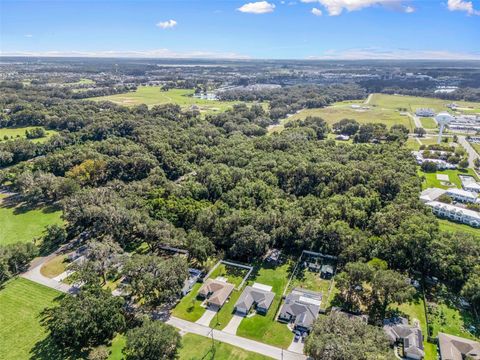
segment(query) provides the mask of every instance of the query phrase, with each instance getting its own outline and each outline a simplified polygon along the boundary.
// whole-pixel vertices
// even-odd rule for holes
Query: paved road
[[[364,103],[365,104],[369,104],[369,103],[371,100],[373,94],[369,94],[367,98]]]
[[[463,147],[466,150],[468,154],[469,167],[474,168],[474,161],[476,158],[480,158],[479,154],[477,153],[467,140],[465,136],[458,136],[458,141]]]
[[[302,354],[296,353],[252,340],[244,338],[218,330],[214,330],[206,326],[201,325],[180,319],[172,316],[166,323],[169,324],[179,329],[183,332],[193,333],[199,335],[207,337],[211,337],[213,332],[214,339],[223,342],[236,346],[248,351],[256,352],[275,359],[294,360],[305,360],[306,356]]]
[[[412,115],[411,113],[407,112],[407,115],[414,121],[415,125],[415,127],[422,128],[423,128],[423,127],[420,120],[416,115]]]

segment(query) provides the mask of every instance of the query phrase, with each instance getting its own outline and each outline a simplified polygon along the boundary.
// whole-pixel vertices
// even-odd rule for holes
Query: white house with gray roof
[[[408,324],[408,320],[399,316],[398,318],[389,319],[384,321],[383,329],[388,337],[392,345],[401,346],[404,357],[408,359],[414,359],[418,360],[422,359],[425,355],[423,343],[423,337],[421,329],[417,326],[412,326]]]

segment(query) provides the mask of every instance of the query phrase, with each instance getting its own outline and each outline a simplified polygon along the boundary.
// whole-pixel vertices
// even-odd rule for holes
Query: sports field
[[[25,133],[26,130],[31,130],[39,127],[32,126],[31,127],[9,128],[0,128],[0,142],[16,139],[21,138],[23,139],[26,138]],[[46,134],[44,137],[35,139],[31,139],[32,142],[43,142],[45,141],[54,134],[57,132],[53,130],[46,130]],[[8,136],[8,139],[4,138]]]
[[[5,360],[20,360],[33,358],[40,359],[59,359],[59,355],[55,353],[53,348],[48,345],[46,340],[46,333],[44,329],[40,324],[41,316],[41,312],[46,308],[53,305],[56,298],[62,294],[57,291],[43,286],[22,278],[15,278],[7,283],[4,288],[0,290],[0,359]]]
[[[173,89],[166,91],[162,91],[160,87],[156,86],[139,86],[135,92],[90,98],[86,100],[103,101],[110,101],[120,105],[131,106],[145,104],[150,107],[156,105],[171,103],[177,104],[184,108],[188,108],[194,105],[197,106],[200,111],[211,112],[223,111],[230,107],[237,102],[229,102],[212,100],[200,99],[193,97],[194,91],[193,89]]]
[[[36,238],[41,236],[46,226],[52,224],[62,224],[61,211],[50,207],[35,209],[24,208],[22,204],[10,203],[9,199],[5,194],[0,194],[0,245],[9,244],[17,242],[29,242]]]

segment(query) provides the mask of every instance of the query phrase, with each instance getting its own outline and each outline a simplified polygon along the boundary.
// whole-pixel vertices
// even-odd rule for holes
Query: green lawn
[[[280,307],[282,295],[289,278],[289,269],[291,266],[290,261],[278,267],[271,267],[267,265],[260,267],[256,273],[252,274],[249,284],[256,282],[263,284],[272,286],[272,291],[277,294],[270,308],[265,316],[257,314],[251,317],[243,319],[237,330],[237,335],[247,338],[266,343],[278,347],[287,348],[292,340],[292,333],[285,324],[280,323],[275,320],[276,314]]]
[[[465,311],[461,311],[455,307],[444,302],[439,302],[434,304],[430,303],[428,306],[429,324],[432,328],[432,333],[433,337],[437,337],[438,332],[442,332],[454,335],[478,340],[474,335],[467,330],[468,324],[473,324],[478,328],[479,323],[474,324],[474,320],[472,315]]]
[[[213,328],[224,329],[229,322],[232,318],[235,305],[237,301],[243,290],[243,288],[239,290],[234,290],[231,294],[229,299],[222,307],[218,312],[216,316],[212,319],[209,326]]]
[[[323,108],[309,109],[303,110],[297,114],[293,115],[287,119],[283,120],[283,123],[290,121],[301,119],[304,119],[308,116],[317,116],[322,118],[330,125],[346,118],[354,119],[360,123],[375,123],[373,122],[383,123],[389,127],[396,124],[401,124],[407,127],[413,133],[414,123],[407,115],[401,115],[398,111],[391,109],[385,109],[374,107],[372,107],[368,110],[360,110],[352,109],[350,105],[343,105],[333,104],[333,106]]]
[[[266,360],[270,358],[264,356],[256,353],[247,351],[223,342],[215,341],[215,353],[212,352],[212,342],[211,338],[201,336],[195,334],[187,333],[182,338],[182,346],[179,352],[179,359],[182,360],[227,360],[231,359],[248,360]],[[126,343],[125,337],[121,335],[117,335],[112,342],[110,353],[109,360],[121,360],[125,358],[122,351]]]
[[[322,307],[326,308],[328,300],[328,296],[331,280],[326,280],[321,278],[319,274],[308,270],[308,269],[299,267],[289,286],[289,291],[295,288],[301,288],[313,291],[321,292],[323,298],[322,303]]]
[[[431,343],[427,342],[427,326],[425,310],[424,302],[423,297],[421,293],[417,293],[416,297],[412,301],[398,305],[391,306],[390,309],[399,311],[402,315],[407,315],[411,324],[415,318],[420,322],[421,327],[424,338],[425,356],[425,360],[437,360],[436,353],[437,355],[436,345]]]
[[[52,224],[62,224],[61,211],[55,209],[50,207],[35,209],[27,209],[21,204],[11,207],[9,200],[5,195],[0,194],[0,244],[9,244],[17,242],[28,242],[41,236],[46,226]]]
[[[437,125],[434,119],[432,118],[427,118],[423,117],[419,119],[423,127],[427,129],[437,129]]]
[[[191,291],[184,297],[181,300],[173,310],[172,315],[179,318],[193,322],[197,321],[201,317],[205,311],[205,308],[201,306],[202,300],[198,300],[196,297],[199,290],[202,284],[198,283],[193,286]]]
[[[8,128],[0,128],[0,143],[4,141],[20,138],[26,138],[25,133],[26,130],[31,130],[35,128],[40,128],[37,126],[30,126],[30,127]],[[41,138],[33,139],[30,141],[37,142],[43,142],[56,133],[56,131],[52,130],[46,130],[46,134],[45,136]],[[9,139],[7,140],[5,138],[6,135]]]
[[[441,231],[450,232],[463,232],[471,234],[477,236],[480,240],[480,229],[471,227],[467,225],[454,222],[444,219],[438,219],[439,224],[440,226],[439,227]]]
[[[229,283],[234,284],[236,288],[240,285],[243,279],[246,275],[249,270],[241,268],[234,266],[232,266],[221,263],[210,275],[209,278],[214,279],[218,277],[222,277],[226,278]]]
[[[480,144],[476,143],[470,143],[470,144],[479,155],[480,153]]]
[[[470,175],[476,178],[476,176],[472,169],[460,170],[459,169],[438,171],[434,173],[425,173],[419,169],[418,172],[419,176],[423,176],[425,179],[422,185],[423,189],[434,187],[445,189],[449,188],[449,186],[442,185],[441,181],[437,179],[436,174],[445,174],[449,176],[449,182],[458,188],[461,188],[461,183],[460,179],[457,175]]]
[[[7,283],[0,293],[0,359],[5,360],[17,360],[33,358],[42,359],[56,359],[60,356],[55,353],[47,353],[47,351],[53,351],[53,347],[49,346],[44,328],[40,325],[41,313],[45,308],[54,305],[54,300],[62,294],[57,291],[43,286],[22,278],[15,278]]]
[[[90,98],[89,100],[100,101],[110,101],[120,105],[130,106],[144,104],[150,106],[171,103],[177,104],[184,108],[188,108],[194,105],[198,106],[200,111],[214,112],[219,111],[223,111],[230,107],[237,102],[231,102],[211,100],[200,99],[193,97],[194,91],[193,89],[171,89],[167,91],[161,91],[159,86],[139,86],[135,92]]]
[[[373,94],[370,101],[369,105],[390,109],[406,108],[407,111],[414,112],[419,108],[433,108],[436,112],[445,111],[449,111],[451,110],[445,106],[453,101],[433,98],[409,96],[381,94]],[[470,112],[480,112],[480,103],[460,101],[454,101],[459,107],[468,108]]]

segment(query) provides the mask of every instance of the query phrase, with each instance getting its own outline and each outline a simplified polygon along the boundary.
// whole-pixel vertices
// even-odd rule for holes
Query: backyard
[[[0,245],[9,244],[19,242],[29,242],[41,236],[44,230],[47,225],[62,223],[61,215],[61,211],[51,206],[42,208],[28,208],[23,203],[19,203],[11,196],[0,193]]]

